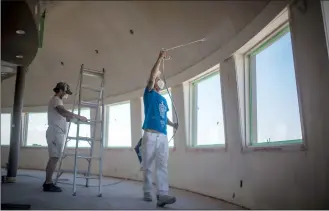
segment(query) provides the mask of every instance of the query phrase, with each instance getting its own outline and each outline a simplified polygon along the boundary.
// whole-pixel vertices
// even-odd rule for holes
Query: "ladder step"
[[[77,176],[76,178],[90,179],[97,179],[95,180],[99,179],[99,176]]]
[[[59,172],[64,173],[74,173],[74,169],[63,169]],[[86,175],[88,174],[88,171],[86,170],[79,170],[78,169],[77,174]]]
[[[98,141],[93,138],[83,137],[78,137],[79,142],[80,141]],[[68,136],[67,139],[75,140],[78,138],[76,137],[74,137]]]
[[[100,159],[100,157],[94,157],[89,155],[85,155],[79,154],[81,155],[77,155],[77,158],[94,159]],[[73,153],[68,153],[64,154],[64,156],[75,156],[75,154]]]
[[[100,123],[102,123],[102,121],[98,120],[99,121],[93,120],[88,120],[88,122],[86,122],[78,121],[79,124],[85,124],[90,125]]]
[[[98,71],[99,70],[94,70],[86,68],[83,68],[83,74],[86,75],[96,77],[102,77],[104,76],[104,72]]]
[[[82,88],[96,92],[101,92],[101,89],[94,88],[86,85],[82,85]]]
[[[100,106],[99,103],[95,103],[91,102],[81,101],[80,105],[83,106],[84,106],[92,108],[96,108]]]
[[[88,155],[78,155],[77,157],[79,158],[92,159],[100,160],[100,157],[96,157]]]

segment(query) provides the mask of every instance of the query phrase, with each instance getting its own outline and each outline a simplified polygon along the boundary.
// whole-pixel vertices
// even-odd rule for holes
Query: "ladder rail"
[[[71,128],[71,121],[69,122],[68,129],[66,133],[66,140],[61,152],[60,162],[58,168],[55,185],[57,183],[60,176],[66,171],[62,170],[63,164],[63,160],[68,157],[74,157],[74,169],[67,172],[73,172],[73,196],[75,196],[77,191],[77,179],[80,178],[86,179],[86,187],[88,187],[90,179],[99,179],[99,192],[98,196],[101,197],[102,193],[103,162],[104,138],[104,117],[105,113],[104,104],[104,94],[105,74],[105,70],[103,67],[102,71],[98,71],[85,68],[82,63],[80,70],[79,78],[76,90],[74,102],[72,112],[78,107],[78,115],[81,116],[81,110],[84,104],[82,103],[88,104],[87,107],[91,109],[95,109],[95,112],[91,115],[96,118],[90,118],[87,123],[83,122],[79,120],[75,122],[77,126],[76,137],[72,137],[68,136]],[[100,88],[95,88],[87,86],[83,83],[84,77],[89,76],[96,76],[101,79]],[[97,104],[90,102],[83,101],[82,93],[86,88],[90,90],[94,91],[94,93],[98,93]],[[88,169],[83,177],[77,175],[82,171],[78,169],[78,158],[85,158],[88,162]],[[89,155],[79,155],[79,141],[86,141],[90,144],[90,148]],[[93,129],[90,138],[86,137],[80,137],[80,125],[84,124],[90,125],[90,129],[94,128]],[[93,159],[99,162],[99,175],[95,177],[96,176],[91,176],[92,164]],[[68,146],[68,142],[73,140],[75,139],[75,144],[74,154],[67,151]],[[96,138],[99,143],[99,156],[93,156],[95,150]],[[98,129],[98,125],[100,125],[100,132]],[[99,132],[99,136],[95,137]]]
[[[101,110],[102,108],[101,115],[102,120],[101,123],[101,129],[100,127],[101,132],[100,151],[99,170],[99,197],[103,196],[102,195],[102,186],[103,162],[103,158],[104,140],[105,142],[104,135],[104,117],[105,115],[104,110],[105,112],[104,105],[104,90],[105,82],[105,78],[104,76],[102,81],[101,100],[102,104]],[[103,67],[103,75],[105,75],[105,70]]]
[[[76,144],[75,149],[74,166],[74,170],[73,187],[73,194],[75,197],[76,193],[76,188],[77,170],[77,158],[78,150],[80,131],[80,125],[78,120],[76,135]],[[78,114],[80,117],[81,111],[81,86],[83,82],[83,63],[81,66],[80,76],[80,80],[78,98]]]
[[[92,161],[93,160],[89,160],[88,163],[87,177],[86,180],[86,187],[90,186],[89,185],[89,178],[91,169]],[[93,136],[94,140],[96,139],[96,133],[97,125],[96,125],[92,128],[91,128],[93,131],[92,138]],[[90,156],[92,156],[94,149],[94,147],[95,141],[93,141],[91,143],[90,152]],[[99,108],[96,108],[95,117],[95,121],[97,121],[99,110]],[[99,100],[96,101],[99,103]]]

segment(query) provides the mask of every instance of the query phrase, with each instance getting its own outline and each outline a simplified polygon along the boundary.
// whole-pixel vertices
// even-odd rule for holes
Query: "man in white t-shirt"
[[[69,85],[64,82],[59,82],[53,90],[55,94],[51,99],[48,105],[48,128],[46,132],[46,136],[48,147],[49,156],[49,160],[46,169],[46,180],[43,185],[43,190],[49,192],[62,192],[61,188],[53,184],[52,177],[61,154],[62,149],[65,141],[65,137],[67,132],[67,121],[71,121],[72,119],[76,119],[82,121],[87,121],[87,118],[82,116],[77,115],[65,109],[63,105],[63,98],[67,99],[68,95],[72,95]]]

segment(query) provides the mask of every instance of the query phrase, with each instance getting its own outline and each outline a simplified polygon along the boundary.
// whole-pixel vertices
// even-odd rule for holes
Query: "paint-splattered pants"
[[[152,164],[155,159],[155,165],[157,192],[158,195],[167,195],[169,187],[168,186],[168,172],[167,167],[169,151],[168,144],[168,139],[166,135],[158,133],[148,132],[145,131],[143,136],[142,143],[142,164],[144,179],[144,183],[143,188],[144,192],[152,192]]]

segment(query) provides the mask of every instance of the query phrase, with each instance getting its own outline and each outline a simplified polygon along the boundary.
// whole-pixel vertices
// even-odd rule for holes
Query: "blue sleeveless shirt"
[[[155,130],[166,135],[167,135],[167,113],[169,110],[166,99],[164,97],[154,90],[149,91],[147,87],[146,87],[144,91],[143,99],[144,105],[144,115],[145,117],[142,129],[148,129]]]

